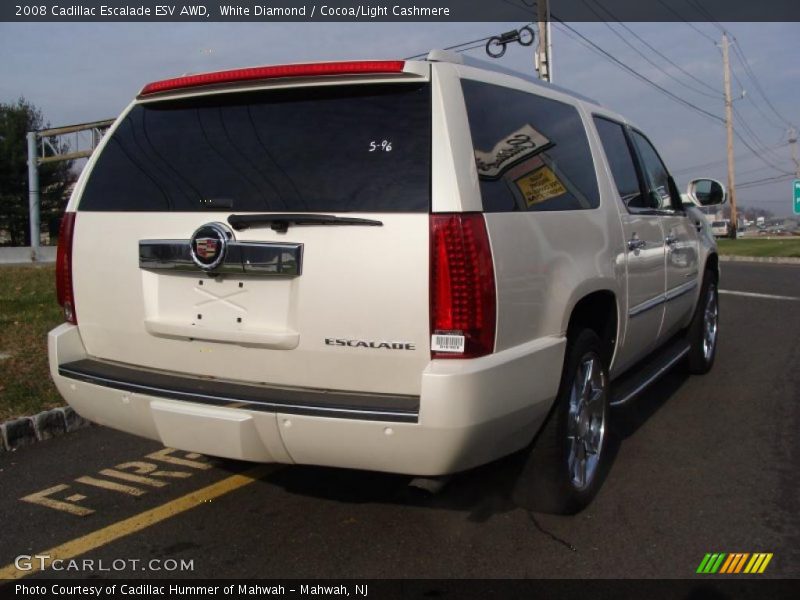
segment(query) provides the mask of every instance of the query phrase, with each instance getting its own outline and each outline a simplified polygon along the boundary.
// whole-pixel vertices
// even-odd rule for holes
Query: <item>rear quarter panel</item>
[[[581,299],[594,291],[609,290],[617,297],[619,327],[624,325],[620,308],[627,294],[622,230],[616,193],[606,174],[599,143],[587,125],[590,115],[581,102],[565,94],[500,73],[493,73],[464,66],[438,65],[433,72],[446,81],[443,86],[452,105],[457,105],[464,132],[459,139],[470,149],[469,155],[455,154],[456,162],[465,161],[470,165],[459,173],[469,180],[460,186],[460,209],[464,211],[481,210],[480,188],[464,102],[458,77],[466,77],[533,93],[575,106],[583,122],[594,161],[600,196],[600,205],[596,209],[565,211],[484,213],[494,258],[498,311],[495,350],[502,351],[542,337],[565,335],[572,310]]]

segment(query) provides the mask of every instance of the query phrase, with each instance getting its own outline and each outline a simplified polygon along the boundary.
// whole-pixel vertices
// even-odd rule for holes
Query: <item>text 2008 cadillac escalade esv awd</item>
[[[610,405],[627,401],[679,360],[698,374],[711,368],[716,348],[718,257],[700,211],[683,203],[670,174],[646,135],[621,117],[584,98],[520,76],[465,64],[461,57],[434,50],[426,60],[339,62],[261,67],[182,77],[148,84],[116,121],[82,174],[63,220],[58,253],[58,295],[68,321],[49,333],[50,367],[59,391],[80,414],[92,421],[186,450],[250,461],[311,464],[433,476],[469,469],[527,447],[535,437],[541,484],[554,499],[553,510],[572,513],[586,505],[599,487],[608,454]],[[694,180],[688,192],[695,206],[724,202],[724,188],[713,180]]]

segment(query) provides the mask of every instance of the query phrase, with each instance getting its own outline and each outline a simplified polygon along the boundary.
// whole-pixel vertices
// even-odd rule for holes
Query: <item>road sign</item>
[[[794,214],[800,215],[800,179],[795,179],[793,182],[793,202]]]

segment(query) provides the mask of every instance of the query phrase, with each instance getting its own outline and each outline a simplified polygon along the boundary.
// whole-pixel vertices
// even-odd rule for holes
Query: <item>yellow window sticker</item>
[[[515,183],[522,194],[528,207],[561,195],[568,192],[551,168],[544,166],[533,172],[516,179]]]

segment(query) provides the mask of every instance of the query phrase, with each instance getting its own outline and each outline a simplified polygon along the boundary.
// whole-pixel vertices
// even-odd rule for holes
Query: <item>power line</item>
[[[716,46],[719,44],[716,41],[692,23],[686,20],[683,16],[662,0],[656,0],[663,6],[679,19],[689,26]],[[779,124],[766,115],[751,94],[746,96],[747,100],[753,105],[766,122],[777,129],[786,131],[783,126]],[[712,15],[699,4],[693,6],[698,9],[721,31],[726,31],[723,27],[713,20]],[[731,68],[731,74],[744,94],[746,87],[739,78],[735,71]],[[734,51],[738,60],[742,61],[742,57],[737,54],[742,52],[735,37],[736,36],[732,36],[736,43],[734,46]]]
[[[757,90],[768,106],[777,117],[788,126],[795,126],[779,112],[768,98],[758,79],[749,64],[738,40],[735,36],[732,36],[735,43],[733,44],[734,54],[741,64],[747,75],[751,80]]]
[[[569,25],[551,14],[552,19],[558,22],[562,28],[565,28],[582,39],[585,43],[589,45],[615,64],[642,81],[657,89],[675,101],[699,113],[720,123],[724,123],[724,119],[671,92],[634,69],[589,39]]]
[[[765,170],[767,167],[763,166],[759,166],[752,169],[742,170],[737,170],[737,175],[740,176],[746,174],[754,173],[757,172]]]
[[[745,145],[753,154],[757,158],[762,161],[765,165],[781,173],[788,173],[788,172],[775,166],[769,162],[756,150],[751,146],[748,142],[739,132],[734,129],[734,133],[741,143]]]
[[[723,26],[713,19],[713,15],[701,4],[700,0],[684,0],[691,6],[697,9],[704,16],[722,33],[728,33],[735,43],[733,45],[734,54],[742,65],[747,75],[751,80],[759,93],[770,108],[781,121],[792,127],[794,125],[780,114],[768,98],[755,74],[750,67],[742,50],[737,38],[725,29]],[[767,117],[752,97],[752,94],[749,98],[749,100],[767,122],[774,127],[782,129],[781,125],[775,125],[774,121]],[[736,75],[732,68],[731,71],[741,90],[745,90],[745,87]]]
[[[650,85],[677,102],[724,125],[726,120],[673,93],[651,80],[611,54],[575,29],[552,14],[553,21],[557,21],[560,26],[571,32],[583,40],[585,46],[587,43],[592,48],[621,68]],[[781,173],[787,172],[776,167],[767,161],[738,131],[734,131],[735,135],[748,150],[766,165]]]
[[[493,34],[482,38],[456,44],[443,48],[443,50],[453,50],[456,52],[466,52],[484,46],[484,42],[486,42],[497,35]],[[411,60],[422,57],[427,56],[428,52],[424,52],[404,58],[404,60]],[[520,26],[518,29],[532,25],[531,21]],[[471,46],[465,49],[464,46]]]
[[[461,47],[470,45],[478,43],[483,44],[483,42],[487,41],[493,36],[486,36],[486,37],[479,39],[469,41],[456,44],[443,48],[443,50],[456,50]],[[423,52],[406,58],[403,60],[411,60],[422,57],[426,56],[429,52]]]
[[[679,174],[691,171],[692,170],[701,169],[725,164],[728,160],[724,158],[716,161],[701,164],[682,167],[678,169],[672,170],[672,174]],[[752,154],[745,155],[739,154],[734,158],[738,161],[742,161],[751,160],[758,157]],[[775,149],[788,146],[786,142],[770,147],[770,149]],[[784,161],[788,159],[780,159]],[[761,169],[766,167],[758,167]]]
[[[786,132],[786,127],[776,122],[764,112],[760,106],[753,97],[753,94],[746,94],[746,88],[737,75],[732,64],[731,67],[731,73],[733,77],[742,91],[742,97],[745,97],[753,106],[767,123],[771,126],[782,131]],[[735,57],[740,60],[738,56]],[[734,44],[734,50],[736,47]]]
[[[691,7],[695,8],[703,16],[708,20],[708,22],[714,26],[722,33],[726,31],[718,22],[714,20],[713,15],[697,0],[685,0],[686,3]]]
[[[680,20],[693,29],[702,36],[709,40],[712,44],[716,44],[716,40],[695,26],[692,22],[688,21],[679,13],[673,8],[662,0],[657,0],[657,1]]]
[[[569,37],[577,36],[577,41],[588,48],[675,101],[697,112],[702,115],[724,124],[724,119],[671,92],[634,69],[595,43],[575,29],[555,16],[551,15],[553,20],[561,26]],[[459,52],[469,51],[482,47],[483,43],[494,37],[490,35],[479,39],[463,42],[449,46],[443,49]],[[768,167],[781,173],[787,172],[771,164],[754,148],[747,141],[739,132],[735,131],[736,136],[750,151],[754,157],[758,158]],[[606,23],[609,28],[636,52],[663,73],[674,79],[689,89],[699,91],[674,78],[662,68],[655,64],[640,51],[629,43],[620,33],[612,28]],[[769,149],[746,123],[741,115],[736,112],[742,126],[756,141],[762,152],[768,152]],[[672,64],[675,64],[647,43],[625,26],[626,29],[632,33],[654,51]],[[405,58],[409,60],[424,56],[425,52]],[[591,10],[599,17],[601,16],[587,4],[587,8]],[[673,13],[679,16],[675,11],[670,8]],[[665,7],[669,7],[659,0]]]
[[[733,110],[736,120],[741,126],[755,142],[759,150],[765,154],[770,154],[772,159],[780,159],[777,155],[773,154],[767,146],[750,126],[739,111],[733,105]]]
[[[687,71],[649,43],[624,23],[620,22],[614,13],[609,9],[603,6],[596,0],[592,0],[595,4],[607,14],[614,21],[645,46],[682,73],[711,91],[713,94],[700,90],[683,82],[669,73],[649,59],[637,49],[623,36],[614,30],[608,22],[605,22],[606,26],[610,29],[638,54],[663,73],[675,81],[691,90],[703,95],[717,99],[722,99],[722,92],[696,77]],[[603,18],[584,0],[581,1],[597,16]]]
[[[789,175],[784,175],[765,178],[744,182],[737,185],[738,188],[745,188],[755,187],[772,183],[791,180],[795,176],[792,174],[787,174]]]

